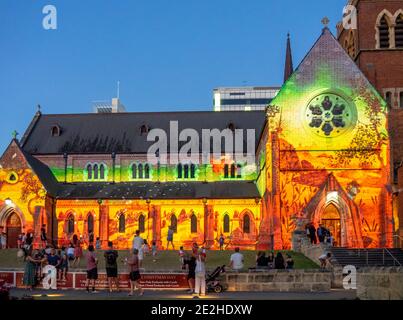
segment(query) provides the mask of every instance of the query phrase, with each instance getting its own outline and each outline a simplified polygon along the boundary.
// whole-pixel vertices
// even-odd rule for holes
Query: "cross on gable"
[[[324,17],[321,21],[324,26],[327,27],[329,25],[330,21],[328,17]]]

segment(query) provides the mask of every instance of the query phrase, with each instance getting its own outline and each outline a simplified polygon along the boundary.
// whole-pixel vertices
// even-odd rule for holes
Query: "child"
[[[143,252],[146,256],[147,255],[149,254],[149,247],[148,243],[146,239],[144,239]]]
[[[186,268],[185,267],[184,261],[185,253],[183,246],[181,246],[179,252],[179,260],[182,266],[182,269]]]
[[[61,258],[59,265],[59,280],[67,281],[66,280],[68,269],[68,260],[66,252],[63,250],[61,251],[59,251],[59,255]]]
[[[18,249],[21,249],[22,247],[22,242],[23,234],[19,234],[18,237],[17,241],[17,245]]]
[[[222,233],[219,239],[219,246],[221,251],[222,251],[224,246],[224,242],[225,238],[224,237]]]
[[[152,241],[152,256],[154,257],[153,262],[156,262],[157,260],[155,258],[157,254],[157,248],[156,241]]]
[[[96,250],[100,250],[101,248],[101,242],[99,237],[97,237],[96,240]]]
[[[74,251],[75,251],[72,243],[70,243],[66,253],[67,253],[68,262],[69,261],[73,261],[75,257],[74,256]]]

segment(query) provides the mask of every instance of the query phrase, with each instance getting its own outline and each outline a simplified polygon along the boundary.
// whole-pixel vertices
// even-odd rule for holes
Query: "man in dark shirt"
[[[184,260],[184,264],[187,268],[188,272],[187,278],[189,285],[190,288],[188,292],[193,294],[194,290],[195,278],[196,260],[195,256],[193,254],[190,256],[186,256]]]
[[[47,244],[46,226],[45,223],[44,225],[43,223],[41,230],[41,237],[40,235],[41,240],[42,248],[46,248]]]
[[[56,267],[58,266],[60,261],[60,258],[57,254],[56,256],[56,252],[54,248],[52,248],[51,251],[50,255],[47,255],[47,258],[48,264],[53,266]]]
[[[117,251],[113,249],[113,244],[110,240],[108,243],[108,250],[106,250],[104,254],[105,260],[106,271],[108,280],[109,290],[111,292],[113,292],[112,287],[112,282],[114,282],[116,286],[118,293],[119,291],[118,272],[118,268],[117,263],[118,253]]]

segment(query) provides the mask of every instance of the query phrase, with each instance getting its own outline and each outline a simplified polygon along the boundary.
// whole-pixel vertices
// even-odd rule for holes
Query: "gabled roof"
[[[141,135],[141,127],[145,126],[149,129],[162,128],[169,136],[169,127],[170,121],[178,121],[179,131],[188,128],[195,129],[202,138],[202,129],[226,129],[230,126],[236,129],[255,129],[256,141],[258,140],[265,121],[265,116],[263,111],[235,112],[178,112],[128,113],[96,114],[77,114],[43,115],[35,118],[35,124],[31,125],[28,132],[24,135],[23,150],[31,154],[53,154],[72,153],[77,154],[90,153],[146,153],[153,142],[147,142],[147,134]],[[52,136],[51,131],[53,126],[58,126],[61,131],[60,136]],[[246,131],[243,138],[246,151]]]
[[[26,152],[22,150],[17,140],[13,139],[0,159],[0,163],[3,169],[26,169],[27,167],[31,168],[33,172],[38,178],[49,195],[54,196],[57,194],[59,188],[59,184],[54,176],[48,166],[43,163]]]

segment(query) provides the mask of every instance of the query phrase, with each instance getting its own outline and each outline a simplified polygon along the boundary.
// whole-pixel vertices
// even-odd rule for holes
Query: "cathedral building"
[[[347,3],[357,8],[357,28],[345,28],[341,22],[338,26],[338,40],[365,75],[387,102],[389,109],[389,128],[391,143],[391,164],[393,172],[394,192],[394,207],[396,219],[396,225],[395,246],[403,246],[403,228],[397,221],[403,221],[403,75],[403,0],[351,0]]]
[[[44,223],[49,238],[58,245],[67,244],[75,233],[87,241],[91,235],[101,240],[104,248],[109,240],[121,249],[130,247],[135,229],[150,243],[155,240],[160,249],[165,249],[168,228],[173,227],[175,246],[185,245],[188,249],[194,241],[213,249],[218,248],[217,240],[221,234],[225,235],[228,250],[238,246],[244,249],[290,249],[295,232],[309,222],[326,225],[335,237],[335,245],[346,247],[391,247],[396,219],[392,209],[390,141],[388,131],[388,110],[386,102],[326,26],[320,36],[295,71],[291,68],[280,91],[265,111],[255,111],[86,114],[47,115],[38,111],[21,139],[14,138],[0,159],[0,224],[7,233],[9,246],[14,246],[19,232],[34,232],[38,244],[40,229]],[[222,161],[205,164],[185,162],[174,165],[164,163],[150,164],[146,155],[151,143],[146,138],[152,129],[159,128],[169,132],[170,121],[177,121],[180,129],[191,128],[199,134],[204,129],[228,129],[235,135],[236,130],[255,129],[255,165],[231,161],[223,154]],[[200,158],[205,151],[200,149]]]

